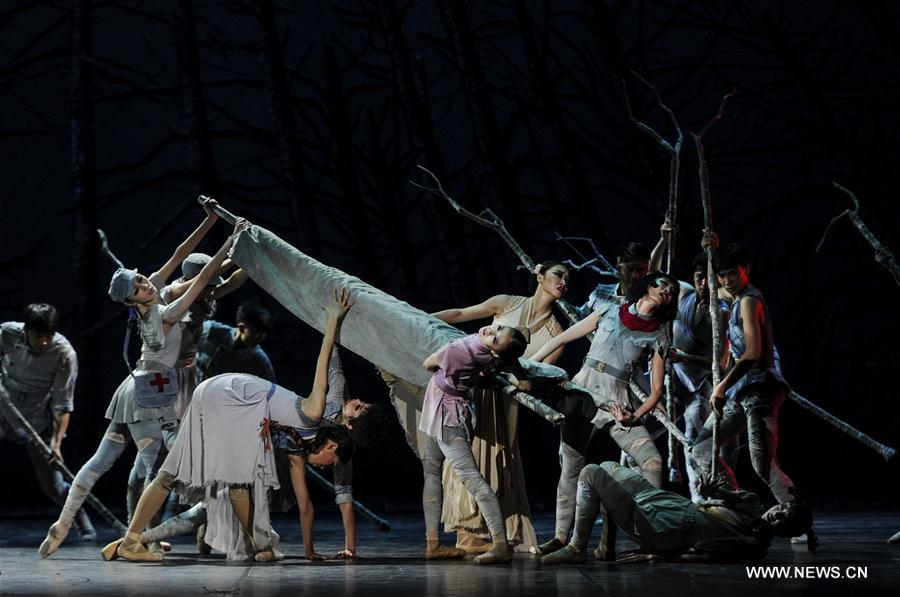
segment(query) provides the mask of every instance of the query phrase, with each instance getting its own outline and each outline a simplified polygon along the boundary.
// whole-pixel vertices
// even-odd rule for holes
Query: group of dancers
[[[597,516],[602,519],[597,559],[615,559],[615,534],[620,528],[649,556],[742,559],[763,558],[773,537],[802,537],[815,549],[811,512],[777,462],[778,414],[787,386],[780,373],[769,311],[762,293],[750,283],[749,253],[737,245],[719,246],[715,235],[705,234],[703,246],[714,248],[713,267],[723,290],[710,297],[705,253],[694,259],[692,283],[681,282],[659,268],[669,229],[666,225],[652,254],[642,243],[628,243],[616,258],[618,283],[598,286],[580,310],[581,320],[563,330],[552,306],[567,293],[570,271],[563,263],[548,260],[534,267],[535,290],[531,296],[497,295],[477,305],[440,311],[432,316],[449,324],[493,318],[476,333],[452,340],[420,363],[431,375],[422,395],[420,416],[404,420],[408,437],[420,435],[427,559],[461,558],[474,553],[474,564],[509,563],[515,550],[540,554],[543,564],[582,563]],[[195,529],[202,554],[216,548],[230,559],[269,561],[283,558],[269,512],[297,503],[306,558],[320,559],[313,542],[314,511],[307,486],[306,466],[334,467],[336,498],[344,522],[345,546],[335,557],[352,558],[357,554],[352,492],[353,448],[378,443],[390,422],[384,407],[349,397],[338,351],[342,327],[357,298],[339,286],[321,298],[324,330],[311,391],[305,398],[275,383],[273,367],[261,347],[272,318],[258,303],[241,305],[235,328],[212,320],[216,299],[238,288],[249,276],[227,254],[250,223],[238,219],[232,234],[212,257],[193,252],[218,219],[214,200],[203,204],[207,217],[162,267],[148,276],[120,266],[110,280],[109,297],[129,307],[141,339],[141,356],[114,394],[106,413],[109,423],[97,449],[68,486],[33,448],[28,451],[44,491],[63,508],[38,549],[44,559],[55,554],[74,525],[84,540],[97,537],[82,506],[93,486],[133,441],[138,450],[127,488],[128,528],[125,535],[102,549],[104,560],[161,561],[165,556],[165,539]],[[77,362],[71,345],[56,331],[59,316],[51,305],[33,304],[26,307],[22,322],[3,322],[0,349],[2,359],[0,436],[22,441],[24,432],[6,412],[14,404],[58,457],[72,408]],[[504,372],[520,391],[539,393],[526,362],[555,363],[569,342],[591,336],[590,347],[573,382],[590,392],[564,395],[555,406],[562,414],[554,537],[539,544],[532,525],[519,452],[518,403],[491,382],[489,373]],[[663,460],[643,418],[662,406],[667,370],[684,411],[688,496],[663,489]],[[740,489],[732,468],[735,439],[746,428],[753,471],[768,485],[776,505],[766,510],[761,497]],[[624,463],[587,464],[589,445],[599,430],[621,447]],[[162,522],[158,517],[173,490],[190,508]],[[713,354],[711,312],[719,315],[726,339],[720,354]],[[712,427],[720,420],[716,475],[712,475]],[[457,534],[455,547],[440,544],[441,525]],[[714,361],[726,372],[714,387],[710,373]],[[634,391],[634,380],[650,391]],[[183,275],[169,283],[179,265]]]

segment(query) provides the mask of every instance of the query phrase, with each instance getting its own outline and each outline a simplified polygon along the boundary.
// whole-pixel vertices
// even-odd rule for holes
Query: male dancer
[[[712,392],[709,405],[720,415],[720,442],[737,436],[746,426],[752,466],[756,473],[768,485],[778,503],[785,503],[795,499],[797,492],[792,481],[782,470],[777,461],[778,424],[777,419],[779,409],[785,398],[787,385],[775,363],[774,334],[769,311],[762,293],[749,282],[749,254],[742,246],[730,244],[715,251],[713,266],[720,284],[734,298],[727,330],[732,362],[731,368]],[[711,415],[695,444],[708,440],[715,419]],[[722,470],[731,472],[727,464],[722,462]]]
[[[712,332],[709,308],[709,290],[707,280],[707,256],[701,252],[693,260],[692,286],[682,282],[677,315],[673,328],[673,347],[671,353],[677,394],[682,398],[684,406],[685,436],[693,443],[710,414],[709,398],[712,391],[711,375],[712,353]],[[684,446],[689,489],[694,502],[700,501],[700,477],[702,471],[696,462],[709,462],[711,442],[705,442],[692,452],[690,446]],[[729,310],[726,302],[719,299],[720,329],[724,329],[728,319]],[[724,342],[721,348],[720,359],[726,354]]]
[[[57,310],[50,304],[34,303],[25,306],[22,322],[5,322],[0,325],[0,390],[17,408],[34,429],[48,444],[53,453],[52,460],[62,461],[61,447],[74,406],[74,391],[78,370],[77,355],[65,336],[57,332],[59,317]],[[0,439],[6,437],[17,443],[24,443],[41,488],[48,497],[62,507],[70,486],[63,481],[60,472],[52,468],[37,448],[25,441],[26,432],[8,410],[4,402],[0,402]],[[82,540],[96,540],[96,533],[85,511],[81,508],[74,519]]]

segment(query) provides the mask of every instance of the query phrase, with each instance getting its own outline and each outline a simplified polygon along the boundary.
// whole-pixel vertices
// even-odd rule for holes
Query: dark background
[[[528,276],[497,236],[451,212],[446,204],[411,187],[418,162],[437,172],[449,193],[472,212],[491,207],[534,260],[575,257],[555,233],[593,238],[608,259],[628,239],[654,244],[667,204],[670,156],[628,118],[626,95],[636,116],[671,141],[676,131],[637,72],[656,87],[683,129],[676,274],[686,278],[702,225],[695,147],[690,137],[715,115],[724,94],[736,88],[722,119],[704,136],[716,228],[724,241],[743,242],[754,254],[752,277],[770,302],[785,374],[797,391],[889,445],[898,443],[900,291],[847,218],[834,225],[820,252],[815,251],[829,220],[851,205],[832,183],[833,179],[858,193],[862,216],[878,237],[896,251],[900,49],[897,4],[876,0],[849,2],[436,1],[252,2],[7,2],[0,4],[0,318],[15,321],[26,302],[50,301],[64,313],[62,331],[77,347],[81,367],[76,406],[64,452],[73,471],[91,455],[105,427],[104,408],[126,371],[119,355],[127,313],[104,295],[113,266],[100,252],[94,230],[103,227],[120,259],[146,273],[159,266],[202,218],[195,196],[204,193],[311,254],[425,310],[472,304],[499,292],[528,294]],[[897,467],[789,402],[782,410],[780,457],[784,467],[816,504],[892,504]],[[421,470],[396,425],[386,446],[358,454],[355,494],[376,510],[416,504],[421,486]],[[278,326],[265,343],[282,384],[304,393],[310,384],[320,337],[251,284],[222,304],[218,318],[231,324],[236,304],[254,296],[278,313]],[[553,507],[558,433],[526,411],[521,417],[526,472],[534,508]],[[46,509],[23,448],[2,443],[2,510]],[[350,356],[347,368],[354,394],[384,403],[387,392],[368,363]],[[110,504],[121,506],[133,448],[95,490]],[[568,300],[579,305],[600,277],[586,269],[574,275]],[[584,341],[570,346],[563,363],[573,374],[588,345]],[[229,230],[219,224],[202,248],[211,253]],[[759,487],[745,459],[739,472],[751,487]],[[607,441],[600,440],[596,457],[617,457]]]

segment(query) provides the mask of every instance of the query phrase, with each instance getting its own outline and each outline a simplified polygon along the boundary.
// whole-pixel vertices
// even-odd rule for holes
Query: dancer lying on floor
[[[214,548],[227,553],[230,560],[248,557],[262,562],[278,558],[277,536],[271,528],[267,498],[269,490],[278,486],[274,456],[271,444],[273,428],[293,428],[299,451],[291,456],[291,482],[300,507],[300,522],[307,557],[315,558],[312,537],[313,511],[306,484],[305,464],[327,466],[351,460],[353,443],[346,429],[338,426],[323,426],[328,385],[328,366],[341,323],[352,305],[349,293],[342,289],[340,296],[335,290],[333,302],[326,309],[327,321],[310,396],[303,398],[280,386],[248,374],[223,374],[205,381],[198,386],[175,443],[156,478],[142,494],[125,537],[110,544],[103,550],[106,560],[116,556],[135,561],[160,561],[164,554],[150,551],[141,543],[141,533],[173,489],[192,498],[205,491],[208,514],[207,542]]]
[[[598,559],[615,560],[615,528],[620,528],[648,554],[677,557],[690,550],[699,555],[718,560],[755,560],[764,558],[773,536],[791,537],[808,532],[810,550],[815,550],[816,543],[812,528],[812,513],[801,501],[787,501],[765,510],[757,495],[744,491],[733,491],[703,483],[703,493],[712,500],[698,504],[683,496],[654,487],[648,480],[628,468],[612,462],[585,466],[579,476],[574,531],[570,542],[560,549],[541,558],[543,564],[583,563],[591,531],[599,514],[602,518],[601,541],[594,554]]]
[[[519,387],[527,391],[531,388],[518,362],[527,345],[527,340],[519,329],[495,323],[484,327],[477,333],[450,342],[423,362],[423,366],[433,373],[426,390],[419,429],[428,436],[421,456],[424,473],[423,504],[426,526],[426,559],[463,557],[466,551],[439,545],[439,532],[443,497],[442,474],[444,459],[448,461],[464,486],[473,496],[491,534],[493,548],[473,559],[476,564],[506,563],[512,559],[512,551],[507,542],[506,526],[497,496],[479,471],[471,446],[473,424],[467,396],[481,373],[491,368],[498,359],[517,376]]]

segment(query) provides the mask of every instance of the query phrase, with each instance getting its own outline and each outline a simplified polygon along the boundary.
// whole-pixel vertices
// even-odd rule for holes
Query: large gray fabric
[[[242,267],[256,283],[300,319],[321,332],[327,320],[321,308],[331,302],[333,288],[347,288],[357,303],[347,316],[341,332],[341,345],[397,377],[420,387],[426,387],[431,374],[420,365],[426,357],[454,339],[462,337],[464,333],[428,314],[375,288],[355,277],[321,263],[301,252],[267,230],[254,226],[240,234],[232,251],[232,259]]]
[[[465,336],[463,332],[412,306],[371,286],[358,278],[321,263],[295,248],[264,228],[252,225],[249,230],[239,233],[230,257],[247,272],[251,279],[300,319],[321,332],[326,321],[322,307],[332,301],[332,289],[345,288],[350,291],[356,304],[348,314],[341,331],[341,345],[376,365],[391,388],[392,399],[412,449],[420,456],[424,445],[422,434],[417,431],[425,388],[432,375],[420,365],[428,356],[453,340]],[[566,372],[558,367],[521,360],[529,375],[557,381],[566,380]]]

